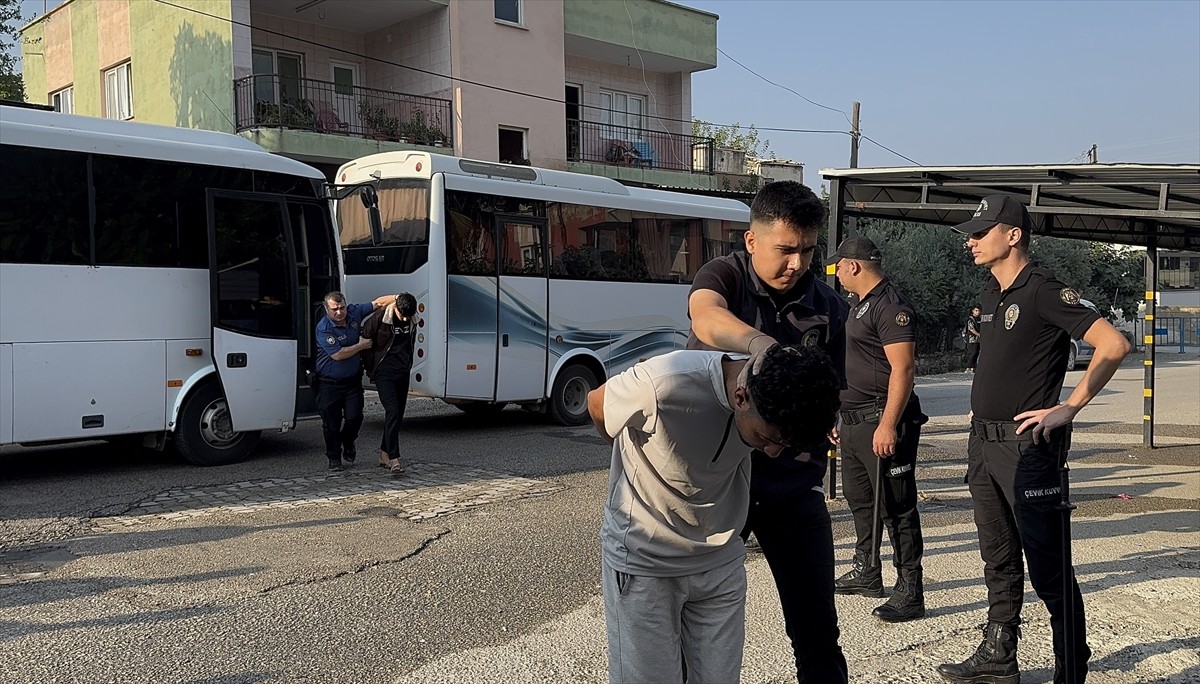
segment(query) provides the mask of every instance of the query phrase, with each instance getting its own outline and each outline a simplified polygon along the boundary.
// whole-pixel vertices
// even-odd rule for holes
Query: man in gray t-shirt
[[[731,682],[739,679],[744,636],[745,548],[739,534],[745,523],[749,504],[750,451],[757,448],[775,457],[789,444],[806,444],[827,433],[835,422],[840,384],[828,356],[818,348],[775,347],[749,360],[709,351],[677,351],[641,362],[589,394],[588,409],[598,432],[613,445],[607,501],[601,531],[605,608],[609,647],[609,672],[611,682],[683,682],[685,669],[690,682]]]

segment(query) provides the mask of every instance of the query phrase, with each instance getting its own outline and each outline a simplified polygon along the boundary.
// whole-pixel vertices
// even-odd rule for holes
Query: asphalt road
[[[602,619],[598,613],[598,530],[609,452],[591,430],[550,426],[539,416],[511,408],[483,422],[438,402],[413,398],[403,427],[410,473],[399,481],[373,463],[383,413],[373,402],[359,444],[362,463],[343,474],[326,473],[317,424],[305,423],[289,434],[266,436],[251,461],[222,468],[194,468],[164,454],[120,449],[104,444],[0,450],[0,682],[189,682],[606,681]],[[1157,511],[1197,511],[1194,477],[1200,466],[1200,362],[1160,357],[1158,435],[1166,448],[1141,451],[1141,363],[1132,359],[1081,418],[1076,440],[1077,469],[1105,472],[1111,463],[1182,472],[1176,490],[1124,479],[1112,486],[1136,492],[1132,500],[1113,499],[1113,489],[1080,489],[1078,516],[1100,518]],[[970,551],[970,505],[961,493],[962,424],[971,377],[950,375],[921,379],[918,387],[931,421],[922,445],[923,521],[931,537],[939,530],[954,531],[954,549]],[[779,652],[759,645],[748,649],[745,681],[787,681]],[[1099,681],[1199,681],[1200,665],[1184,659],[1147,674]],[[844,502],[831,502],[841,557],[853,535]],[[846,650],[879,641],[878,634],[858,634],[847,627]],[[778,633],[769,609],[751,610],[748,620]],[[855,681],[927,681],[920,676],[863,675]],[[964,633],[945,637],[961,639],[964,658],[978,640]],[[1184,524],[1195,547],[1195,521],[1185,513]],[[765,563],[752,555],[748,562],[760,576]]]

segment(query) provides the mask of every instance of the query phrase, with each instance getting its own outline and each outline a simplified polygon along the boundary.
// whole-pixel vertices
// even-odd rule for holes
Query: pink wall
[[[74,83],[71,17],[72,6],[68,4],[57,9],[49,19],[45,20],[45,33],[43,45],[48,93],[59,90]],[[29,93],[31,98],[43,95]]]
[[[129,60],[131,55],[129,5],[127,0],[108,0],[96,3],[99,34],[99,65],[102,71]]]
[[[452,85],[454,96],[456,152],[462,156],[486,160],[498,160],[498,129],[502,126],[527,130],[527,152],[532,165],[565,169],[566,133],[564,106],[555,102],[563,99],[565,85],[563,11],[562,0],[528,0],[524,2],[524,24],[521,28],[495,21],[493,3],[450,0],[449,19],[453,75],[466,80],[498,86],[519,92],[536,94],[554,100],[548,101],[457,82]]]

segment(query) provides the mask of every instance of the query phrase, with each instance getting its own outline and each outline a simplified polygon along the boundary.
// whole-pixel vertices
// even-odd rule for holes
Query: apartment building
[[[691,135],[691,74],[716,67],[716,15],[661,0],[144,0],[69,0],[22,28],[24,76],[28,98],[74,113],[238,133],[274,152],[314,164],[331,175],[343,161],[379,151],[418,148],[480,159],[534,165],[608,176],[628,183],[719,191],[713,140]]]

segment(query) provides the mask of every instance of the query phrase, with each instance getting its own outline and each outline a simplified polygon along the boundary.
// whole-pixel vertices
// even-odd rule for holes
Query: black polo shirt
[[[1009,288],[1002,291],[994,278],[990,278],[981,292],[980,354],[972,386],[971,407],[977,420],[1010,421],[1019,413],[1051,407],[1059,403],[1072,337],[1080,339],[1100,315],[1080,302],[1079,294],[1062,283],[1047,269],[1030,264],[1023,269]]]
[[[851,309],[846,326],[847,347],[846,354],[846,372],[847,388],[841,392],[842,408],[848,410],[865,408],[886,395],[892,368],[884,350],[885,345],[907,342],[916,342],[916,315],[910,301],[885,277]]]
[[[808,271],[787,292],[779,293],[767,288],[754,272],[747,253],[737,252],[730,255],[713,259],[700,268],[690,291],[712,290],[724,298],[730,311],[741,321],[769,335],[782,344],[796,346],[819,346],[828,352],[844,387],[845,369],[845,326],[849,305],[838,293]],[[827,443],[802,447],[798,451],[811,454],[807,460],[799,461],[786,455],[771,459],[757,449],[752,453],[751,486],[753,496],[774,499],[786,499],[821,485],[827,468]],[[687,343],[688,349],[715,349],[699,341],[692,331]]]

